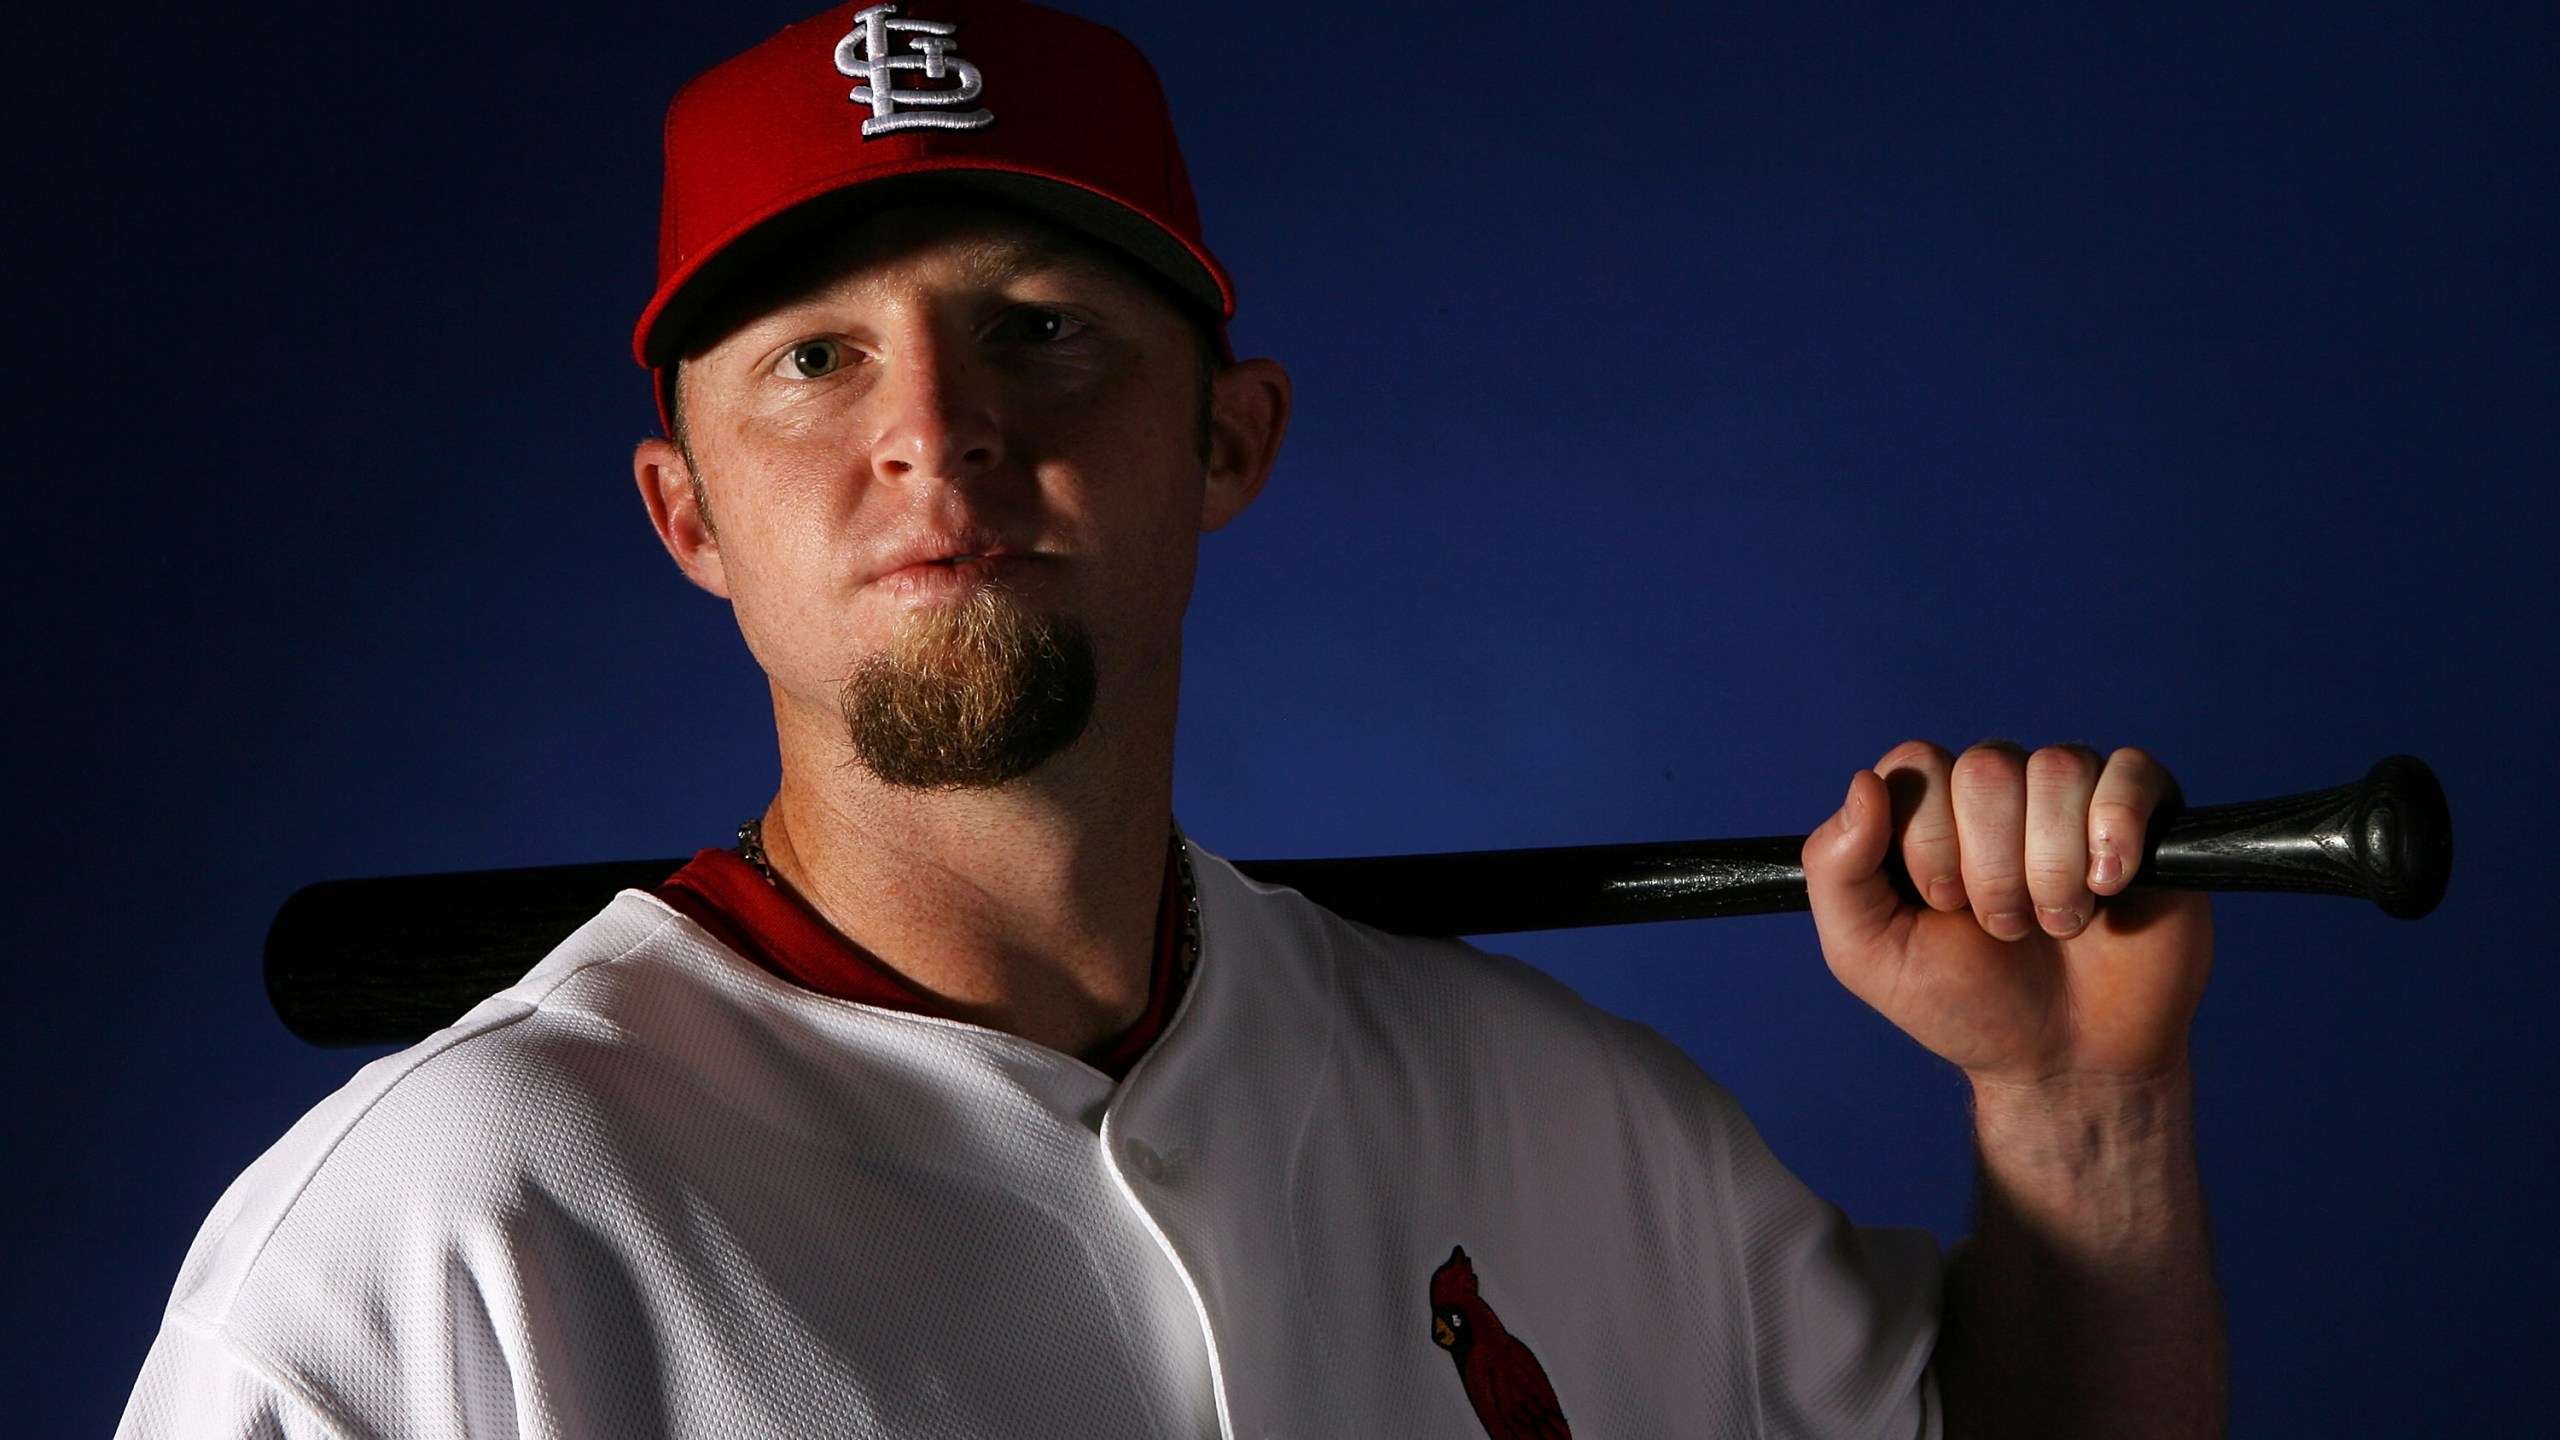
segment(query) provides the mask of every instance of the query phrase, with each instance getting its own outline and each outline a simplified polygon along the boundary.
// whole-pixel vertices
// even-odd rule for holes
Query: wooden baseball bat
[[[265,944],[265,979],[273,1006],[293,1034],[320,1046],[410,1042],[432,1032],[520,976],[623,888],[652,888],[685,862],[665,859],[318,882],[293,894],[276,913]],[[1797,911],[1807,908],[1799,835],[1756,838],[1395,856],[1236,862],[1253,879],[1290,886],[1341,915],[1394,933],[1471,935]],[[2406,755],[2383,759],[2361,781],[2318,792],[2208,807],[2162,810],[2135,885],[2209,891],[2278,891],[2369,897],[2391,916],[2414,920],[2435,908],[2448,882],[2453,851],[2449,810],[2439,782],[2423,762]]]

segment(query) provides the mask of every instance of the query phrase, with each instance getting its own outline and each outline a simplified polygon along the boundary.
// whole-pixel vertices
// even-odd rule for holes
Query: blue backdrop
[[[1294,366],[1301,410],[1279,473],[1256,511],[1210,542],[1193,622],[1180,813],[1217,850],[1279,856],[1775,833],[1818,823],[1853,770],[1907,735],[2146,744],[2205,802],[2335,784],[2396,749],[2436,763],[2462,835],[2452,897],[2414,927],[2345,901],[2230,897],[2199,1037],[2205,1159],[2235,1334],[2239,1434],[2523,1433],[2549,1423],[2559,1265],[2550,904],[2560,228],[2550,5],[2049,6],[1425,3],[1285,7],[1090,0],[1155,54],[1185,133],[1212,240],[1242,284],[1238,344]],[[256,956],[271,908],[314,878],[688,852],[760,807],[775,779],[763,692],[723,610],[673,575],[633,503],[625,458],[652,415],[624,338],[651,277],[659,108],[687,74],[799,16],[793,3],[205,7],[151,1],[25,20],[0,56],[7,438],[28,615],[10,628],[7,1124],[6,1394],[13,1433],[100,1434],[112,1424],[191,1231],[232,1174],[366,1056],[302,1048],[265,1011]],[[1860,1218],[1962,1231],[1969,1175],[1960,1086],[1830,983],[1801,919],[1522,937],[1512,948],[1677,1039],[1744,1098],[1784,1158]]]

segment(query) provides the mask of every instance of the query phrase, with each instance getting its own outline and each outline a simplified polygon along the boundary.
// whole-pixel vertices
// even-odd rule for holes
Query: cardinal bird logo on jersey
[[[1491,1307],[1480,1298],[1477,1278],[1468,1256],[1459,1246],[1431,1277],[1432,1338],[1453,1359],[1474,1412],[1491,1440],[1570,1440],[1571,1432],[1549,1380],[1531,1349],[1507,1331]]]

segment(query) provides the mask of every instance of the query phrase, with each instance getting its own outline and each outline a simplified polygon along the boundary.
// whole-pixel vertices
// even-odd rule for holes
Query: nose
[[[871,465],[876,477],[891,482],[961,482],[993,470],[1003,461],[1003,447],[991,375],[965,337],[939,334],[930,326],[918,326],[893,352],[874,396],[880,407],[880,430],[871,448]]]

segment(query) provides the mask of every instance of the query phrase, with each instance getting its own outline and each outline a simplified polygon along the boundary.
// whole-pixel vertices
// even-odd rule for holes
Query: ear
[[[1292,392],[1290,377],[1278,361],[1251,358],[1226,368],[1213,382],[1212,433],[1200,530],[1216,531],[1240,514],[1257,496],[1276,461],[1290,416]]]
[[[721,598],[729,598],[723,560],[711,517],[704,508],[692,467],[671,440],[651,437],[636,446],[633,463],[635,479],[659,539],[684,574],[698,586]]]

